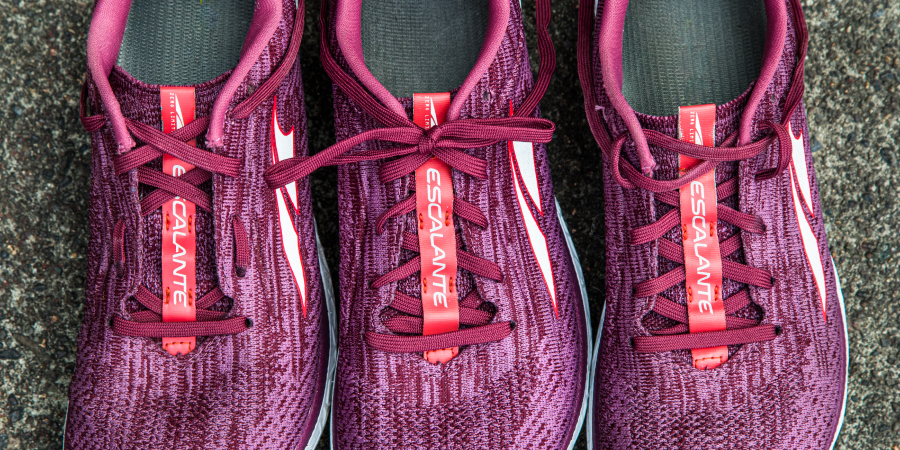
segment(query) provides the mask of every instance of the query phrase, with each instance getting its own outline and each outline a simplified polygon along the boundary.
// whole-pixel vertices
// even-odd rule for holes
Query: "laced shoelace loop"
[[[320,22],[320,53],[325,70],[340,90],[383,126],[363,132],[337,143],[310,157],[296,157],[278,162],[265,171],[264,178],[270,189],[276,189],[307,176],[320,167],[381,160],[378,179],[384,184],[412,173],[434,156],[454,169],[478,179],[487,179],[487,163],[464,150],[489,146],[504,141],[549,142],[556,127],[550,121],[531,117],[548,86],[555,64],[554,52],[547,28],[550,20],[550,0],[538,0],[536,12],[540,66],[535,85],[513,117],[485,119],[454,119],[426,130],[384,106],[337,63],[329,47],[330,1],[324,0]],[[483,304],[471,293],[460,304],[461,324],[470,327],[442,334],[421,336],[421,326],[421,301],[397,292],[391,307],[409,317],[388,320],[385,324],[394,335],[367,331],[365,337],[369,345],[386,352],[420,352],[497,341],[509,335],[516,326],[513,322],[489,323],[493,315],[478,309]],[[460,267],[477,275],[500,278],[499,266],[462,250],[458,253]],[[372,287],[381,286],[411,276],[420,270],[421,265],[417,256],[374,280]],[[383,212],[376,222],[377,233],[383,233],[386,220],[410,213],[415,209],[415,198],[413,194]],[[487,227],[487,220],[479,208],[456,198],[453,207],[453,214],[478,226]],[[402,236],[402,247],[410,251],[418,251],[418,242],[408,236]],[[367,142],[384,142],[390,144],[382,149],[354,150]],[[418,311],[408,303],[418,303]]]
[[[678,189],[724,162],[735,162],[755,157],[770,147],[780,135],[770,136],[754,143],[742,146],[734,146],[737,133],[730,134],[721,147],[705,147],[681,141],[651,130],[646,130],[649,143],[663,150],[691,156],[704,161],[675,180],[656,180],[645,175],[622,157],[621,149],[627,136],[619,136],[609,154],[610,168],[622,168],[620,173],[625,188],[640,188],[654,192],[656,200],[674,208],[654,222],[631,230],[631,244],[636,246],[656,241],[659,256],[679,264],[677,268],[653,278],[635,284],[633,294],[635,298],[654,297],[652,311],[679,324],[668,328],[650,331],[653,336],[635,336],[632,342],[637,352],[653,352],[715,347],[722,345],[738,345],[775,339],[775,326],[734,316],[739,311],[750,303],[745,289],[723,300],[726,310],[726,330],[713,332],[689,333],[686,307],[664,297],[661,293],[686,281],[682,243],[671,242],[663,236],[680,225]],[[742,232],[760,233],[765,231],[765,225],[760,217],[735,210],[721,203],[738,194],[738,178],[732,178],[716,185],[719,219],[734,226]],[[767,289],[772,288],[773,280],[770,272],[730,260],[722,259],[722,277],[741,283]],[[740,235],[736,234],[720,243],[720,253],[725,258],[741,249]],[[762,171],[756,177],[777,174],[784,170],[789,157],[785,152],[784,142],[780,142],[779,162],[775,168]],[[777,131],[783,126],[776,124],[766,124]]]
[[[203,135],[209,127],[210,117],[198,117],[192,122],[179,129],[167,134],[149,125],[126,118],[126,126],[129,132],[145,144],[125,153],[112,157],[116,176],[137,170],[138,183],[156,188],[141,198],[140,204],[142,215],[147,216],[177,196],[190,201],[212,214],[212,198],[197,186],[211,180],[213,174],[235,178],[240,176],[243,165],[242,160],[199,149],[186,143]],[[158,338],[177,336],[206,336],[239,334],[253,327],[253,321],[247,317],[226,317],[227,313],[208,309],[225,297],[220,288],[216,286],[196,301],[197,322],[162,322],[162,299],[157,297],[142,285],[138,285],[138,289],[134,297],[145,309],[131,314],[131,321],[115,314],[110,320],[110,326],[114,332],[124,336]],[[295,64],[304,29],[304,1],[299,1],[291,37],[283,59],[271,76],[250,95],[230,112],[233,119],[246,119],[260,105],[271,97]],[[235,215],[231,220],[235,259],[235,274],[242,279],[250,265],[250,252],[249,235],[239,216]],[[80,119],[85,130],[90,133],[100,131],[107,123],[107,117],[102,114],[89,115],[87,104],[88,90],[91,82],[88,78],[81,88]],[[177,177],[172,176],[145,166],[163,155],[168,154],[197,167]],[[115,225],[113,235],[113,258],[119,268],[124,264],[125,222],[120,219]]]
[[[678,178],[667,180],[659,180],[644,174],[623,156],[623,149],[630,136],[627,132],[623,133],[614,140],[610,146],[600,148],[604,156],[608,159],[613,179],[625,189],[642,189],[657,193],[676,191],[714,169],[719,163],[738,162],[756,157],[771,147],[773,143],[778,142],[778,162],[775,167],[759,171],[755,177],[757,181],[764,181],[780,175],[787,167],[790,161],[791,142],[787,124],[780,124],[769,121],[763,121],[759,128],[772,130],[774,133],[750,144],[736,146],[737,132],[731,134],[720,147],[708,147],[682,141],[653,130],[644,129],[648,144],[664,150],[698,159],[703,161],[690,169]]]
[[[411,335],[421,335],[423,328],[423,309],[420,299],[398,292],[388,307],[405,315],[392,317],[384,321],[385,326],[393,333],[399,335],[386,335],[381,333],[367,332],[366,339],[369,344],[383,351],[394,352],[417,352],[445,348],[441,346],[444,342],[456,342],[450,347],[496,341],[505,338],[515,329],[515,322],[503,322],[491,324],[494,315],[483,308],[484,303],[473,290],[459,304],[459,324],[467,328],[449,333],[427,336],[402,336],[402,334]],[[466,334],[458,332],[465,330]]]
[[[613,140],[594,107],[597,96],[594,84],[592,42],[594,18],[592,0],[581,0],[579,16],[579,77],[585,89],[584,105],[590,127],[608,163],[614,182],[627,189],[641,189],[654,192],[656,200],[677,208],[652,223],[631,231],[631,243],[635,246],[657,241],[660,256],[680,264],[684,263],[682,245],[662,238],[668,231],[679,225],[677,190],[725,162],[737,162],[756,157],[778,142],[778,161],[775,167],[761,170],[753,177],[760,182],[780,176],[789,165],[792,145],[788,126],[802,99],[804,66],[808,42],[807,28],[799,0],[792,0],[792,11],[796,21],[796,35],[799,49],[790,87],[786,96],[781,124],[765,120],[758,125],[761,130],[770,129],[772,133],[753,143],[736,145],[736,132],[719,147],[706,147],[682,141],[652,130],[641,130],[650,146],[702,160],[699,164],[676,179],[657,180],[635,168],[622,154],[623,148],[630,137],[627,132]],[[726,310],[726,330],[698,333],[689,333],[686,307],[658,295],[669,288],[685,281],[685,270],[683,266],[649,280],[636,284],[633,289],[633,297],[656,296],[651,310],[679,324],[662,330],[650,331],[655,335],[632,337],[632,345],[637,352],[661,352],[744,344],[771,340],[781,334],[781,327],[733,316],[741,309],[749,305],[750,299],[746,288],[723,300]],[[738,282],[763,288],[771,288],[775,281],[767,271],[723,259],[723,276]],[[718,204],[720,219],[737,227],[739,232],[762,233],[767,229],[761,218]],[[733,178],[717,185],[718,202],[737,194],[737,179]],[[721,243],[721,256],[729,256],[742,246],[739,233]],[[652,161],[652,155],[640,154],[642,160]]]
[[[239,176],[241,163],[239,159],[209,153],[185,143],[202,135],[209,118],[203,117],[170,134],[131,120],[126,119],[126,124],[131,132],[142,141],[148,143],[124,154],[113,156],[114,171],[120,175],[136,170],[138,183],[156,188],[141,198],[141,214],[146,217],[177,196],[192,202],[208,212],[212,213],[212,201],[209,195],[197,186],[211,179],[213,173],[227,176],[228,172]],[[157,338],[173,336],[205,336],[237,334],[250,328],[246,317],[225,317],[226,313],[208,309],[225,296],[217,286],[196,301],[196,322],[162,322],[162,307],[163,299],[154,295],[144,285],[139,285],[134,298],[147,309],[133,313],[129,320],[115,314],[109,323],[113,331],[123,336]],[[172,176],[145,166],[150,162],[168,152],[170,148],[175,148],[179,158],[198,167],[178,177]],[[239,276],[249,265],[249,241],[246,231],[238,218],[234,216],[232,223],[236,257],[235,269]],[[114,244],[113,255],[118,268],[124,264],[124,247],[125,221],[120,219],[114,229]],[[210,170],[201,168],[200,163]],[[191,127],[195,122],[201,125]]]
[[[528,141],[540,143],[550,142],[555,127],[552,122],[544,119],[515,117],[498,119],[456,119],[426,130],[411,122],[405,126],[374,129],[335,144],[311,157],[296,157],[276,163],[264,172],[264,179],[270,189],[276,189],[304,177],[323,166],[396,158],[382,163],[379,172],[380,182],[387,183],[413,172],[432,157],[438,157],[452,168],[482,180],[487,177],[486,162],[467,153],[461,149],[492,145],[503,141]],[[385,324],[395,335],[366,332],[366,341],[374,347],[387,352],[417,352],[497,341],[509,335],[513,328],[508,322],[495,324],[483,323],[462,325],[471,327],[441,334],[428,336],[408,336],[410,328],[402,326],[403,321],[393,321]],[[458,249],[459,267],[474,274],[496,280],[503,280],[499,267],[494,263]],[[420,256],[415,257],[375,279],[370,286],[375,289],[411,276],[421,270]],[[375,224],[378,232],[383,232],[384,225],[389,218],[411,213],[415,208],[414,193],[382,213]],[[488,226],[484,215],[477,207],[457,198],[454,202],[453,214],[463,219],[481,226]],[[418,241],[414,234],[403,235],[401,248],[418,253]],[[379,150],[354,150],[360,145],[370,141],[388,142],[395,145]],[[457,245],[461,249],[462,239],[457,238]]]

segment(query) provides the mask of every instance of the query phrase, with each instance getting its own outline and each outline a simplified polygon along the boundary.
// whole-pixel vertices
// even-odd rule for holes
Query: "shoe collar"
[[[126,127],[124,117],[108,79],[118,57],[132,1],[128,0],[98,0],[92,17],[87,44],[87,59],[90,76],[96,85],[102,102],[105,108],[118,145],[119,154],[134,147],[135,143]],[[242,49],[239,61],[229,77],[214,104],[206,139],[208,147],[221,147],[224,133],[224,122],[227,110],[232,98],[252,67],[263,53],[281,21],[283,13],[282,0],[256,0],[255,10],[248,34]]]
[[[641,171],[649,176],[656,167],[637,115],[626,100],[622,91],[623,83],[623,36],[628,0],[606,0],[603,4],[599,33],[597,37],[600,67],[605,93],[611,104],[622,119],[633,139],[641,165]],[[741,118],[738,137],[738,145],[750,143],[753,119],[758,106],[763,98],[775,74],[784,52],[787,32],[787,12],[786,3],[782,0],[765,0],[767,19],[767,33],[761,72],[753,87]]]
[[[403,117],[407,116],[405,109],[401,104],[375,77],[366,66],[362,49],[361,26],[361,0],[337,0],[335,6],[336,21],[335,26],[336,39],[341,53],[349,66],[350,70],[370,93],[392,111]],[[489,16],[486,34],[477,61],[452,100],[446,117],[448,121],[458,118],[464,102],[494,60],[506,33],[510,12],[510,0],[489,0]]]

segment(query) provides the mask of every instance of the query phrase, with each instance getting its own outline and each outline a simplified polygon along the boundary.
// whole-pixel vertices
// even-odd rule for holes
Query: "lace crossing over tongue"
[[[671,192],[691,184],[718,166],[750,159],[768,151],[776,155],[777,165],[756,172],[755,180],[764,181],[781,175],[789,165],[792,146],[789,124],[800,104],[804,87],[803,76],[808,38],[807,30],[799,0],[791,0],[790,8],[796,21],[797,54],[789,89],[783,99],[784,105],[779,122],[762,120],[757,126],[762,138],[755,142],[738,142],[738,132],[731,133],[716,149],[677,140],[666,133],[629,125],[629,129],[614,138],[594,104],[598,98],[594,82],[593,27],[595,10],[592,0],[581,0],[579,16],[579,40],[578,44],[579,76],[585,91],[585,109],[591,130],[603,153],[614,181],[625,189],[643,189],[654,193],[656,200],[667,206],[679,207],[678,197]],[[772,340],[782,331],[775,324],[759,324],[759,319],[740,317],[739,311],[751,304],[745,290],[725,298],[726,330],[700,333],[688,333],[687,318],[683,308],[661,295],[667,290],[685,281],[684,253],[678,251],[678,244],[668,242],[664,237],[670,229],[678,224],[677,212],[671,211],[652,223],[632,230],[631,245],[640,245],[654,241],[658,242],[661,276],[635,284],[634,297],[653,297],[653,312],[676,324],[653,331],[654,336],[636,336],[632,338],[633,347],[640,352],[660,352],[735,345]],[[651,166],[653,159],[647,146],[669,154],[685,155],[702,161],[678,177],[641,170],[625,154],[627,145],[639,140],[646,143],[639,145],[640,166],[645,169]],[[725,259],[723,263],[723,277],[769,290],[775,282],[768,271]],[[760,233],[766,230],[761,218],[720,205],[721,211],[720,219],[733,225],[743,233]],[[720,182],[716,189],[718,200],[732,201],[738,193],[738,183],[734,178]],[[737,235],[721,243],[723,256],[739,251],[742,245]],[[675,266],[663,273],[667,259]],[[753,96],[757,101],[763,90],[756,89]],[[744,116],[743,121],[749,123],[754,117]]]
[[[478,179],[487,179],[486,162],[469,154],[466,150],[515,141],[545,143],[551,140],[555,126],[549,121],[531,117],[544,93],[555,65],[555,57],[547,28],[550,18],[549,0],[537,0],[538,43],[541,63],[534,89],[516,109],[514,117],[479,119],[454,119],[426,130],[380,102],[350,74],[344,71],[333,56],[329,31],[332,14],[323,13],[320,19],[322,64],[335,84],[367,114],[383,126],[359,133],[309,157],[283,160],[266,170],[264,177],[270,189],[276,189],[305,176],[323,166],[380,160],[379,181],[388,183],[410,174],[435,158],[454,170]],[[366,331],[366,340],[369,345],[386,352],[423,352],[497,341],[509,335],[516,326],[511,322],[490,323],[490,317],[473,311],[481,309],[484,302],[471,294],[459,303],[459,318],[479,318],[464,324],[470,327],[438,334],[416,336],[408,331],[423,329],[423,309],[409,307],[417,301],[404,301],[406,294],[397,293],[389,307],[410,316],[384,323],[395,334],[388,334]],[[480,276],[503,278],[496,264],[460,249],[457,237],[457,249],[459,268]],[[371,287],[375,289],[407,278],[421,272],[422,263],[419,255],[373,280]],[[416,192],[387,209],[376,221],[376,229],[381,233],[387,220],[413,212],[416,206]],[[488,225],[483,212],[458,198],[453,198],[452,215],[479,226]],[[371,141],[386,143],[369,149],[358,148]],[[405,249],[418,252],[417,246]],[[323,9],[334,6],[326,2]]]
[[[83,126],[89,132],[100,132],[110,121],[114,136],[124,153],[112,157],[115,173],[118,177],[135,170],[142,195],[139,209],[145,217],[153,214],[167,202],[177,197],[190,201],[203,210],[212,212],[211,191],[203,186],[216,174],[231,177],[241,176],[242,160],[199,149],[187,143],[203,135],[210,127],[210,116],[203,116],[168,134],[148,124],[159,120],[158,97],[144,103],[125,103],[126,107],[154,104],[155,113],[138,121],[124,118],[106,78],[94,80],[103,104],[112,117],[101,114],[88,115],[87,96],[92,80],[86,80],[82,92],[80,115]],[[129,305],[130,321],[116,314],[109,320],[113,331],[123,336],[161,338],[176,336],[204,336],[238,334],[252,327],[252,321],[245,317],[227,317],[228,300],[217,286],[215,278],[215,239],[211,234],[208,240],[198,235],[197,290],[207,292],[195,299],[196,322],[163,322],[163,299],[141,284]],[[260,105],[270,98],[294,65],[303,33],[304,5],[301,0],[298,6],[288,47],[281,62],[270,77],[230,113],[235,120],[245,119]],[[160,238],[159,221],[143,220],[146,230],[130,230],[121,218],[113,227],[113,259],[120,270],[125,266],[126,245],[143,235],[151,244]],[[234,215],[228,223],[215,225],[229,228],[233,238],[236,276],[243,276],[250,264],[249,235],[240,217]],[[195,167],[178,177],[161,172],[157,160],[165,154]],[[218,93],[200,104],[230,103],[233,90],[224,96]],[[145,271],[141,279],[157,291],[162,292],[158,277]],[[277,11],[262,11],[260,17],[275,17],[273,26],[278,27],[282,15],[279,1]],[[197,213],[197,224],[201,233],[215,229],[212,223],[204,224],[204,214]],[[102,78],[107,73],[97,65],[91,73]],[[132,136],[143,142],[142,146],[134,148]],[[209,261],[201,261],[203,253],[210,255]],[[211,277],[200,276],[211,272]],[[238,83],[245,77],[239,75]],[[269,39],[263,39],[263,47]],[[112,80],[117,76],[114,70]]]

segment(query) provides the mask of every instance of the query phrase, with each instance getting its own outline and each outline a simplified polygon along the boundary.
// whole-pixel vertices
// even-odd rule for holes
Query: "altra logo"
[[[798,137],[793,134],[791,123],[788,128],[792,143],[790,182],[795,214],[797,220],[804,252],[814,278],[822,310],[823,316],[827,320],[826,310],[827,302],[827,289],[825,283],[825,273],[818,240],[812,229],[809,219],[801,201],[806,204],[810,215],[815,218],[811,193],[811,183],[809,177],[802,131]]]
[[[171,95],[174,97],[175,109],[175,113],[174,118],[176,122],[175,127],[177,129],[181,129],[184,125],[184,118],[179,101],[177,95],[173,94]]]
[[[289,210],[285,196],[286,192],[295,213],[299,212],[297,184],[292,182],[282,188],[274,190],[278,212],[279,225],[283,250],[300,296],[303,314],[305,318],[307,311],[305,277],[303,261],[300,250],[299,237]],[[273,164],[295,156],[294,141],[294,128],[285,134],[280,127],[277,115],[277,97],[273,100],[272,123],[272,152]]]
[[[704,145],[703,135],[702,131],[701,124],[696,113],[692,112],[692,117],[690,118],[694,121],[695,125],[694,136],[694,143],[697,145]]]
[[[429,97],[428,100],[429,104],[428,105],[429,116],[428,119],[429,123],[427,129],[429,129],[438,125],[438,118],[437,120],[433,99]]]

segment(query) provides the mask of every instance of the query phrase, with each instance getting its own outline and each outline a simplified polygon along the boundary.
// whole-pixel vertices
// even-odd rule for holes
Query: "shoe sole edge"
[[[326,385],[322,403],[316,425],[311,436],[305,447],[306,450],[314,450],[318,445],[331,413],[333,396],[334,378],[336,369],[338,348],[337,341],[337,314],[332,281],[322,245],[318,235],[318,231],[316,226],[316,241],[320,272],[325,296],[329,327],[329,359],[327,368]]]
[[[577,424],[567,449],[573,450],[583,427],[585,419],[588,413],[591,394],[591,388],[593,380],[592,373],[592,354],[593,328],[590,316],[590,310],[587,290],[582,268],[572,239],[566,223],[563,217],[559,202],[555,198],[555,204],[557,216],[564,235],[576,274],[582,299],[586,332],[587,342],[585,346],[586,352],[585,384],[583,397]]]

